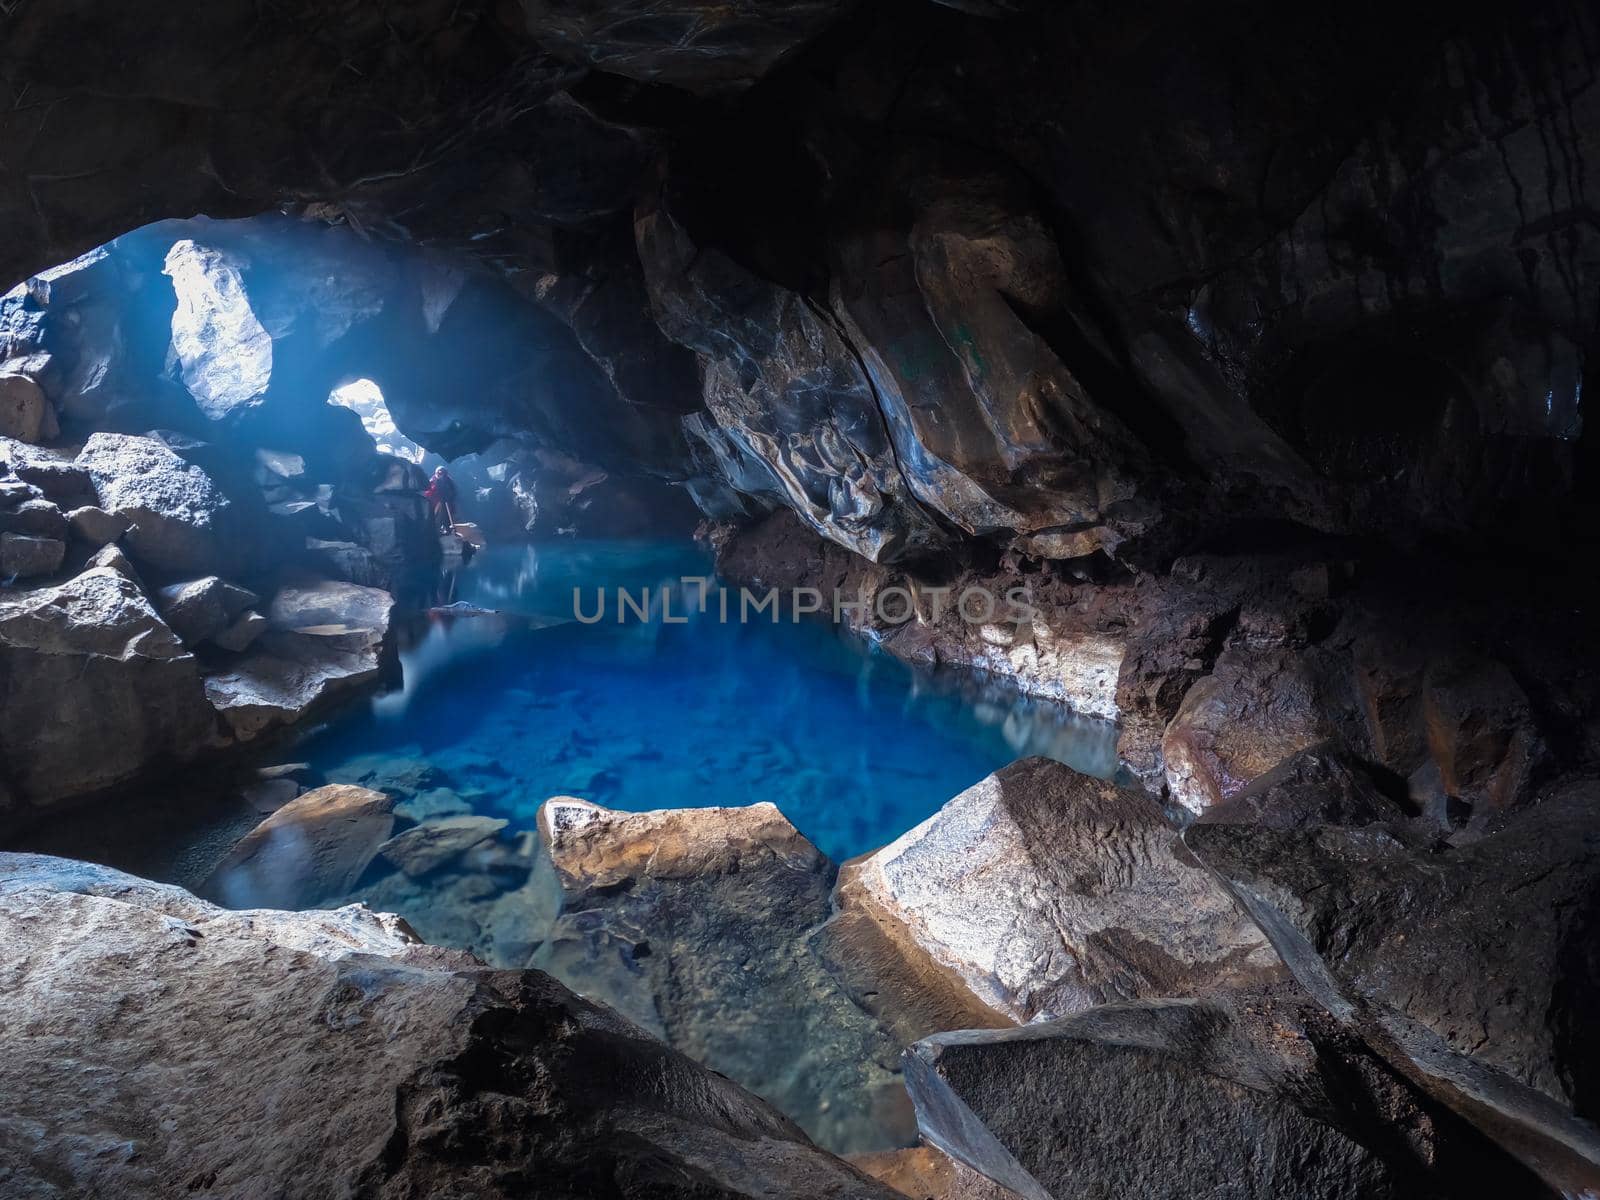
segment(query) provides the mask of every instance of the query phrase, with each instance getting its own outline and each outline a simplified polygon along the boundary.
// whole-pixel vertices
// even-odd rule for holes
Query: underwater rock
[[[200,890],[231,908],[306,908],[347,894],[390,836],[394,823],[392,797],[366,789],[338,784],[321,787],[290,800],[244,837],[215,869]]]
[[[1576,780],[1548,789],[1541,802],[1506,819],[1502,829],[1455,847],[1403,826],[1272,828],[1251,824],[1196,823],[1185,835],[1186,845],[1233,889],[1301,978],[1308,968],[1326,975],[1351,995],[1389,1006],[1438,1035],[1453,1051],[1473,1057],[1591,1118],[1600,1112],[1600,1035],[1586,1016],[1586,999],[1600,989],[1600,960],[1594,934],[1600,927],[1600,791],[1593,780]]]
[[[99,867],[41,856],[0,854],[0,939],[10,950],[4,976],[11,1019],[0,1025],[0,1101],[8,1145],[25,1138],[27,1153],[8,1157],[8,1191],[20,1195],[170,1196],[174,1184],[231,1195],[393,1192],[420,1195],[589,1197],[616,1191],[668,1200],[714,1196],[757,1200],[893,1200],[897,1194],[814,1147],[795,1126],[765,1104],[537,972],[491,971],[462,953],[418,945],[397,922],[356,907],[330,912],[227,912],[183,892]]]
[[[159,760],[185,760],[212,743],[216,721],[206,705],[197,664],[131,579],[104,567],[90,569],[63,584],[29,591],[0,593],[0,703],[8,715],[0,739],[6,780],[21,803],[43,804],[100,789],[131,778]]]
[[[191,647],[212,639],[226,630],[235,619],[246,610],[259,602],[255,594],[213,575],[196,580],[173,584],[159,589],[155,598],[157,606],[167,624]]]
[[[225,569],[242,558],[242,549],[233,536],[231,504],[204,470],[185,461],[156,438],[96,432],[88,439],[75,461],[92,475],[101,508],[132,523],[125,542],[134,558],[173,573],[200,573]]]
[[[61,567],[66,551],[65,543],[53,538],[12,533],[0,533],[0,576],[7,580],[47,576],[55,573]]]
[[[876,1021],[854,1003],[804,945],[807,931],[827,917],[834,870],[828,861],[772,805],[627,813],[559,797],[542,806],[538,825],[564,894],[562,912],[533,962],[587,995],[604,999],[687,1054],[765,1097],[836,1153],[872,1150],[905,1143],[912,1125],[897,1072],[899,1047]]]
[[[425,876],[497,836],[509,824],[508,820],[474,815],[436,817],[402,832],[383,845],[379,851],[383,858],[411,877]]]
[[[982,780],[890,846],[845,866],[836,898],[839,910],[865,915],[913,975],[940,977],[965,989],[999,1020],[1019,1023],[1062,1016],[1112,1000],[1203,994],[1216,988],[1276,977],[1283,970],[1269,944],[1206,870],[1193,862],[1151,797],[1086,776],[1050,759],[1023,759]]]
[[[1291,987],[1289,995],[1251,994],[1208,1001],[1162,999],[1114,1004],[1019,1029],[941,1033],[918,1043],[907,1053],[907,1079],[924,1139],[1030,1200],[1064,1197],[1182,1199],[1199,1195],[1396,1200],[1401,1196],[1444,1197],[1471,1183],[1502,1194],[1528,1194],[1532,1179],[1475,1136],[1434,1111]]]

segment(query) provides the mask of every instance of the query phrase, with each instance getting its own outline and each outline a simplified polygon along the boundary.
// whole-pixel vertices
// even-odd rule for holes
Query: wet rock
[[[184,239],[173,244],[166,257],[163,272],[172,279],[178,302],[172,321],[172,346],[181,368],[183,381],[204,414],[215,420],[261,402],[272,381],[273,341],[253,310],[240,273],[242,263],[221,251]]]
[[[562,912],[534,963],[667,1037],[675,1047],[766,1097],[833,1150],[858,1152],[903,1143],[911,1128],[896,1070],[898,1047],[873,1018],[856,1006],[804,946],[805,933],[828,915],[833,866],[769,803],[742,808],[623,813],[560,797],[541,808],[539,828],[564,893]]]
[[[410,877],[421,877],[449,863],[497,836],[509,824],[508,820],[472,815],[437,817],[404,831],[383,845],[378,853]]]
[[[74,509],[66,514],[73,535],[92,546],[100,547],[119,540],[133,525],[127,517],[109,513],[95,505],[86,505]]]
[[[890,846],[845,867],[836,899],[841,912],[859,911],[896,950],[905,970],[960,986],[1002,1021],[1019,1023],[1069,1014],[1111,1000],[1204,993],[1219,987],[1272,977],[1281,971],[1271,948],[1223,890],[1189,857],[1151,799],[1045,759],[1024,759],[983,780]]]
[[[330,785],[305,793],[282,806],[241,840],[216,868],[200,891],[231,908],[306,908],[347,894],[390,835],[394,825],[393,800],[385,794],[347,785]]]
[[[329,770],[328,777],[335,782],[348,782],[387,792],[400,799],[447,785],[450,779],[441,768],[423,758],[404,755],[372,754],[352,758]]]
[[[226,631],[245,610],[259,602],[255,594],[215,576],[208,576],[201,579],[170,585],[159,590],[155,598],[157,606],[167,624],[189,645],[194,646],[212,639]]]
[[[0,856],[0,939],[14,951],[5,972],[11,1011],[29,1015],[0,1027],[0,1091],[11,1128],[28,1149],[11,1160],[10,1190],[26,1195],[106,1193],[129,1197],[166,1196],[176,1178],[229,1194],[389,1191],[424,1194],[592,1196],[617,1188],[665,1199],[712,1195],[770,1200],[890,1200],[896,1194],[813,1147],[795,1127],[758,1100],[536,972],[491,972],[463,954],[417,945],[394,923],[355,907],[334,913],[225,912],[182,892],[95,867],[29,855]],[[163,1119],[150,1120],[151,1095],[163,1096]],[[173,1090],[174,1071],[189,1083]]]
[[[1024,1197],[1188,1197],[1200,1195],[1372,1198],[1449,1195],[1467,1182],[1517,1191],[1532,1184],[1522,1172],[1449,1121],[1439,1129],[1433,1111],[1355,1043],[1340,1040],[1338,1025],[1310,1003],[1267,995],[1214,1001],[1154,1000],[1110,1005],[1016,1030],[939,1033],[908,1051],[907,1076],[924,1139]]]
[[[230,503],[203,469],[188,463],[156,438],[96,433],[89,438],[75,461],[92,475],[101,508],[132,523],[125,542],[133,557],[164,570],[177,573],[213,570],[236,561],[242,552],[229,539],[232,517]]]
[[[1253,781],[1305,749],[1330,737],[1335,732],[1319,697],[1315,677],[1292,651],[1252,651],[1241,648],[1224,651],[1212,673],[1191,687],[1161,741],[1167,781],[1173,801],[1195,815],[1236,795]]]
[[[912,1148],[849,1156],[853,1165],[912,1200],[1015,1200],[1017,1193],[985,1177],[964,1164],[932,1146],[920,1145]]]
[[[0,537],[0,577],[11,579],[47,576],[55,573],[61,567],[66,551],[65,543],[57,539],[4,532]]]
[[[1540,803],[1508,820],[1501,830],[1456,848],[1398,826],[1264,828],[1256,825],[1197,823],[1184,836],[1189,847],[1230,885],[1297,971],[1316,970],[1352,996],[1388,1006],[1436,1035],[1451,1051],[1473,1057],[1588,1117],[1600,1110],[1600,1046],[1581,1011],[1600,979],[1593,935],[1600,917],[1600,823],[1594,819],[1598,797],[1593,781],[1577,781],[1553,789]],[[1348,1011],[1351,1002],[1335,998],[1334,1008]]]
[[[7,782],[20,802],[38,805],[93,791],[131,778],[157,762],[186,760],[212,742],[216,722],[205,700],[197,665],[132,580],[114,570],[95,566],[61,585],[0,595],[0,701],[9,715],[0,742]]]
[[[455,791],[449,788],[432,787],[408,796],[397,803],[395,811],[398,816],[411,821],[422,823],[440,818],[463,815],[471,812],[471,805]]]
[[[0,435],[33,444],[54,440],[60,432],[55,410],[36,381],[26,375],[0,369]]]

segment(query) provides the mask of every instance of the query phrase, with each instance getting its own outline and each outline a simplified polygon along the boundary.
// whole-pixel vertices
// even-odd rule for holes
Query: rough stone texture
[[[850,1156],[852,1164],[912,1200],[1014,1200],[1017,1193],[979,1174],[971,1168],[931,1146],[920,1145],[905,1149]]]
[[[276,810],[241,840],[218,866],[200,890],[231,908],[307,908],[348,893],[394,829],[393,799],[383,793],[336,783],[304,793]]]
[[[212,639],[224,632],[243,611],[259,602],[257,596],[245,589],[214,576],[207,576],[201,579],[170,585],[159,590],[156,595],[157,606],[167,624],[190,646]]]
[[[1344,989],[1397,1010],[1438,1035],[1452,1050],[1477,1058],[1590,1117],[1600,1105],[1600,1051],[1578,1000],[1600,984],[1594,934],[1600,912],[1600,829],[1593,820],[1597,794],[1593,781],[1576,781],[1556,788],[1538,804],[1513,818],[1500,831],[1458,847],[1437,844],[1397,826],[1265,828],[1254,825],[1197,824],[1185,835],[1188,845],[1236,891],[1269,932],[1285,925],[1299,934]]]
[[[165,1197],[190,1188],[229,1194],[539,1195],[568,1200],[598,1196],[890,1200],[897,1194],[813,1147],[795,1127],[763,1103],[538,973],[489,971],[462,954],[415,945],[392,923],[358,908],[331,913],[225,912],[184,893],[100,868],[40,856],[0,855],[0,937],[10,950],[1,971],[14,1019],[0,1027],[0,1179],[8,1195]]]
[[[562,911],[534,962],[584,993],[605,1000],[677,1048],[770,1100],[831,1149],[846,1153],[904,1144],[911,1120],[897,1073],[898,1047],[876,1020],[858,1007],[805,948],[805,934],[828,915],[833,866],[771,805],[624,814],[570,799],[554,799],[541,808],[540,829],[564,893]]]
[[[907,1053],[907,1076],[924,1139],[1030,1200],[1067,1196],[1098,1200],[1126,1197],[1380,1197],[1456,1195],[1465,1186],[1530,1195],[1534,1181],[1413,1093],[1302,996],[1268,994],[1205,1001],[1159,1000],[1110,1005],[1021,1029],[940,1034],[920,1042]]]
[[[97,566],[60,585],[25,592],[0,594],[0,703],[7,715],[0,741],[8,790],[23,804],[45,804],[128,780],[159,760],[182,761],[208,746],[214,739],[216,721],[206,702],[197,665],[133,581],[112,569]]]
[[[188,463],[155,438],[98,433],[89,438],[75,461],[90,473],[99,497],[99,507],[132,523],[125,545],[135,558],[171,572],[204,572],[237,561],[242,550],[229,539],[229,502],[202,468]]]
[[[378,679],[381,674],[380,648],[369,640],[369,632],[310,635],[269,631],[260,634],[245,655],[225,669],[205,676],[205,695],[239,741],[249,740],[274,727],[291,724],[318,710],[324,703]]]
[[[183,381],[206,416],[221,419],[244,407],[260,403],[272,382],[273,340],[251,307],[237,263],[225,254],[187,239],[176,242],[166,256],[163,272],[171,278],[179,301],[172,322],[172,346],[180,364]]]
[[[1199,994],[1230,984],[1273,977],[1280,969],[1271,948],[1223,890],[1191,859],[1150,798],[1038,758],[1022,760],[981,781],[893,844],[846,867],[839,891],[839,907],[865,914],[911,964],[950,976],[999,1017],[1019,1023],[1069,1014],[1111,1000]]]
[[[220,648],[235,653],[241,653],[249,648],[270,626],[270,621],[252,609],[248,609],[242,613],[229,625],[213,637],[214,644]]]
[[[385,638],[394,604],[394,598],[385,590],[338,581],[325,580],[284,586],[272,598],[268,614],[274,630],[291,633],[354,637],[369,645],[377,645]]]
[[[438,817],[404,831],[380,847],[379,854],[410,877],[427,875],[495,837],[510,824],[505,819],[468,815]]]
[[[28,498],[9,511],[0,511],[0,531],[42,537],[60,541],[65,539],[68,533],[67,519],[58,506],[41,498]]]
[[[35,380],[25,375],[0,371],[0,435],[35,444],[50,441],[59,435],[60,431],[54,409]]]
[[[55,538],[6,532],[0,535],[0,576],[8,580],[52,575],[61,567],[66,551],[65,543]]]
[[[66,514],[73,535],[93,546],[100,547],[119,540],[132,526],[130,518],[109,513],[95,505],[86,505],[74,509]]]

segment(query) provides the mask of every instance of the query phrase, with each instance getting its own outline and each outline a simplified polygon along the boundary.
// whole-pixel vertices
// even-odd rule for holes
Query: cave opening
[[[1600,343],[1600,229],[1588,197],[1600,155],[1600,26],[1585,5],[1063,5],[1045,0],[435,0],[158,5],[0,0],[0,1025],[0,1191],[31,1197],[265,1195],[991,1200],[1272,1195],[1314,1200],[1600,1195],[1596,908],[1600,887],[1600,472],[1582,383]]]

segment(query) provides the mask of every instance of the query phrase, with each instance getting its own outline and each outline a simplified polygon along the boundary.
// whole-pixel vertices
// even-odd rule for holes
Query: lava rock
[[[0,701],[9,715],[0,742],[6,777],[19,801],[39,806],[127,781],[159,761],[182,761],[213,744],[216,721],[206,702],[197,665],[132,580],[112,569],[97,566],[64,583],[26,592],[0,594]]]
[[[59,435],[60,430],[54,409],[36,381],[26,375],[0,370],[0,435],[33,444],[51,441]]]
[[[27,499],[9,511],[0,511],[0,531],[64,541],[68,535],[69,529],[66,517],[56,505],[45,499]]]
[[[1328,976],[1350,995],[1388,1006],[1437,1035],[1453,1052],[1473,1057],[1589,1117],[1600,1111],[1600,1045],[1581,999],[1600,986],[1595,930],[1600,927],[1600,793],[1591,779],[1552,788],[1542,802],[1513,817],[1499,831],[1455,848],[1396,826],[1266,828],[1256,824],[1197,823],[1184,835],[1188,847],[1228,883],[1301,976],[1308,969]]]
[[[9,533],[0,534],[0,576],[11,579],[48,576],[59,570],[64,559],[66,547],[64,542],[52,538]]]
[[[73,535],[92,546],[101,547],[117,541],[132,528],[132,521],[125,516],[109,513],[95,505],[86,505],[74,509],[66,514]]]
[[[170,585],[159,590],[155,597],[157,606],[167,624],[189,645],[196,646],[225,632],[240,615],[260,601],[255,594],[215,576],[208,576],[201,579]]]
[[[205,695],[238,740],[248,741],[271,729],[296,723],[331,700],[378,681],[381,674],[379,644],[370,640],[374,631],[364,630],[346,634],[293,634],[267,629],[258,635],[250,650],[227,669],[205,676]]]
[[[1086,776],[1050,759],[1032,758],[1012,764],[952,799],[940,812],[884,849],[846,866],[836,900],[841,912],[860,912],[897,952],[903,973],[961,988],[1002,1022],[1021,1023],[1073,1013],[1110,1000],[1201,994],[1216,988],[1277,977],[1282,971],[1273,950],[1229,896],[1189,855],[1150,797]]]
[[[268,616],[275,631],[334,637],[347,636],[364,645],[375,646],[382,642],[387,632],[394,603],[393,596],[381,589],[332,579],[284,586],[272,598]]]
[[[680,1049],[773,1102],[836,1153],[902,1145],[912,1126],[897,1073],[898,1044],[848,997],[804,946],[805,933],[828,915],[833,866],[769,803],[741,808],[616,812],[577,800],[557,797],[540,808],[539,829],[564,894],[561,914],[533,962],[584,993],[603,999]]]
[[[231,535],[232,513],[229,501],[202,468],[189,464],[156,438],[96,432],[87,440],[76,461],[92,475],[101,508],[132,523],[125,542],[134,558],[174,573],[213,571],[234,563],[241,555]]]
[[[249,648],[263,634],[270,628],[270,621],[253,609],[247,609],[223,630],[215,634],[212,640],[219,648],[235,653],[241,653]]]
[[[509,824],[508,820],[474,815],[436,817],[401,833],[378,849],[381,856],[410,877],[420,877],[439,869],[500,834]]]
[[[333,912],[226,912],[183,892],[104,869],[39,855],[0,855],[0,940],[14,951],[7,969],[8,1004],[24,1018],[0,1026],[0,1096],[12,1127],[27,1139],[27,1154],[9,1157],[8,1190],[21,1195],[104,1193],[133,1198],[168,1196],[174,1180],[197,1181],[220,1194],[358,1194],[375,1189],[419,1195],[469,1194],[495,1200],[529,1193],[571,1200],[618,1190],[670,1200],[709,1196],[771,1200],[893,1200],[895,1193],[812,1146],[797,1128],[760,1101],[537,972],[492,971],[460,953],[417,945],[397,923],[355,907]],[[162,1096],[161,1120],[151,1120],[150,1096]]]
[[[239,842],[212,873],[200,891],[232,908],[305,908],[347,894],[393,831],[393,799],[382,793],[347,785],[330,785],[303,794],[280,807]]]

